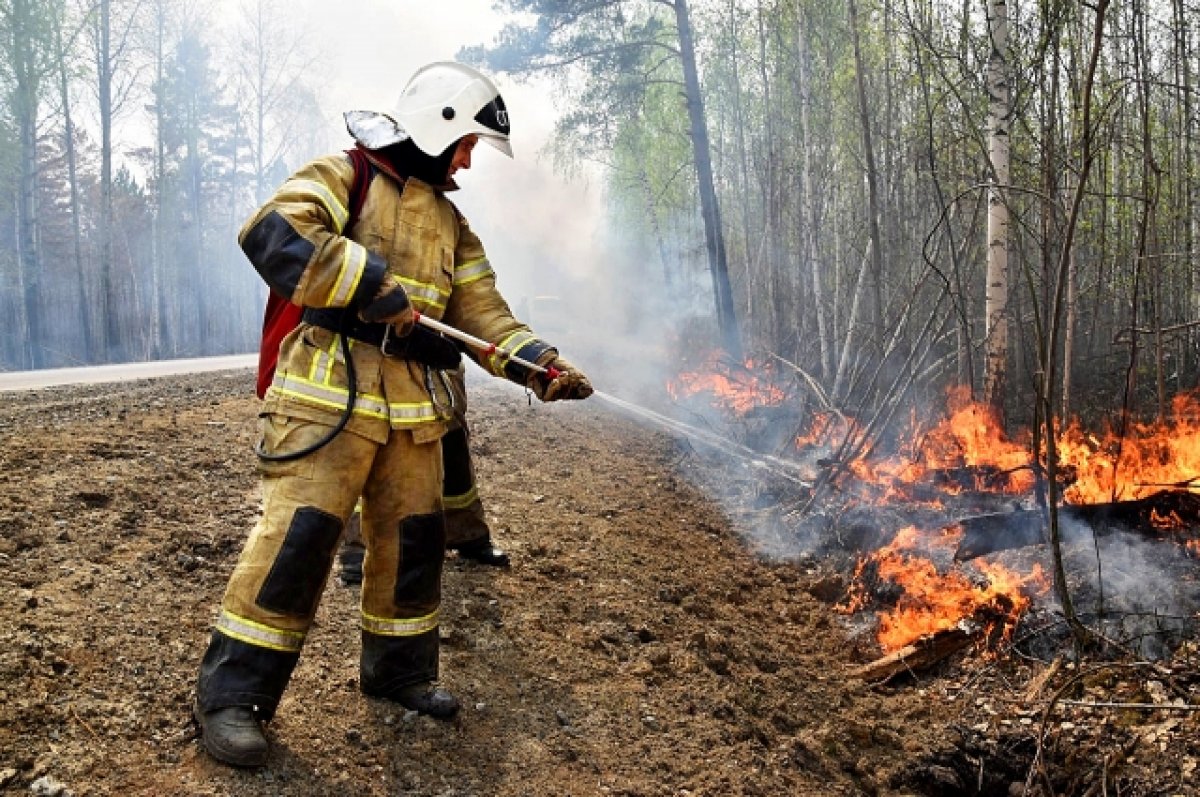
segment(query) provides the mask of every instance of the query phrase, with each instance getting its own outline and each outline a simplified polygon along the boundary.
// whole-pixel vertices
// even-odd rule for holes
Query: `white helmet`
[[[347,125],[352,135],[370,149],[378,149],[411,138],[416,146],[426,154],[435,158],[463,136],[474,134],[512,158],[509,136],[510,128],[507,109],[498,89],[490,79],[473,68],[456,62],[433,62],[419,69],[407,83],[391,115],[354,110],[345,114]]]

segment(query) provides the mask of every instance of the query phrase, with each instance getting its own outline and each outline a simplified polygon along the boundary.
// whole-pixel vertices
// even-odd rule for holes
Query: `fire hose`
[[[707,430],[699,428],[601,391],[593,390],[593,396],[617,408],[740,460],[754,468],[766,471],[805,487],[811,487],[811,480],[804,478],[797,465],[777,457],[755,451],[746,446]],[[347,339],[343,334],[342,341],[348,381],[348,397],[347,404],[337,424],[322,438],[299,450],[285,453],[269,454],[259,445],[256,449],[257,456],[266,461],[291,461],[311,454],[330,442],[347,424],[352,414],[356,395],[356,376]],[[414,311],[416,323],[470,346],[487,357],[499,351],[497,345]],[[545,376],[552,381],[561,375],[562,371],[551,366],[542,366],[515,355],[508,355],[508,361]]]
[[[594,390],[592,396],[624,411],[730,455],[757,469],[764,470],[805,487],[811,487],[811,481],[801,475],[797,465],[777,457],[757,452],[748,447],[707,430],[690,425],[599,390]],[[497,350],[496,344],[486,341],[419,313],[415,313],[417,323],[470,346],[485,355],[493,355]],[[563,373],[552,366],[541,366],[512,354],[508,359],[512,362],[544,375],[552,381]]]

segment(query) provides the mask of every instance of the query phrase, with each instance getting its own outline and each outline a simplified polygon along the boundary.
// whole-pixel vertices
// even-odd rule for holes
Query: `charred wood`
[[[979,631],[964,623],[957,626],[930,634],[912,643],[851,671],[851,677],[873,682],[885,682],[902,673],[921,671],[972,645]]]
[[[1088,525],[1097,535],[1105,535],[1117,529],[1122,529],[1158,539],[1190,539],[1200,519],[1200,496],[1185,490],[1166,490],[1141,499],[1085,505],[1066,505],[1060,508],[1061,517]],[[1038,508],[969,517],[958,521],[964,532],[954,557],[957,562],[988,554],[1037,544],[1045,541],[1044,511]]]

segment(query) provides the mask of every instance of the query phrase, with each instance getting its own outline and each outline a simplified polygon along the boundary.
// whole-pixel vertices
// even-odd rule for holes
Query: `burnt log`
[[[978,632],[965,622],[953,627],[927,635],[901,648],[851,671],[849,676],[867,681],[882,683],[902,673],[914,673],[932,666],[937,663],[972,644]]]
[[[1065,505],[1060,508],[1060,517],[1086,524],[1098,535],[1102,536],[1120,529],[1159,539],[1190,539],[1189,533],[1200,523],[1200,495],[1184,490],[1165,490],[1140,499],[1083,505]],[[957,522],[963,527],[963,535],[954,556],[957,562],[988,554],[1046,542],[1045,512],[1039,507],[965,518]]]

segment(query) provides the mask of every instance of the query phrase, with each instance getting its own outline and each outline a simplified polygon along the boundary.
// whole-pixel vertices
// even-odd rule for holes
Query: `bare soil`
[[[200,750],[189,708],[196,671],[229,573],[258,510],[250,371],[0,394],[0,792],[51,795],[425,795],[441,797],[615,795],[1097,794],[1196,794],[1200,735],[1194,646],[1163,662],[1067,660],[1009,650],[990,660],[972,651],[888,686],[857,682],[847,672],[880,652],[827,602],[841,567],[814,558],[770,559],[710,495],[745,475],[703,458],[678,441],[624,419],[597,402],[534,407],[511,386],[474,382],[472,418],[480,486],[499,543],[512,552],[514,565],[505,572],[448,558],[444,579],[442,684],[462,697],[465,709],[451,722],[433,721],[358,692],[357,591],[331,580],[296,675],[268,732],[274,746],[267,768],[249,773],[219,765]],[[743,485],[747,502],[771,499]],[[1175,709],[1128,708],[1173,702]]]

